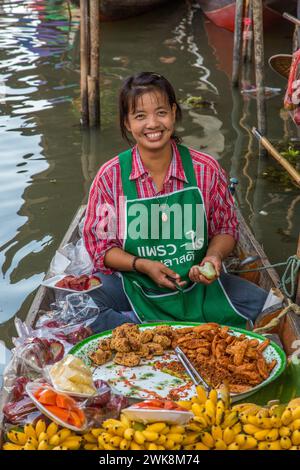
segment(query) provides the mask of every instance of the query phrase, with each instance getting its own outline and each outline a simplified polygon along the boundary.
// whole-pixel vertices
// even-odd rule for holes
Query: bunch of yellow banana
[[[164,422],[158,422],[146,425],[129,420],[124,414],[121,414],[120,419],[108,419],[104,421],[101,428],[93,428],[87,433],[83,435],[84,442],[83,447],[87,450],[176,450],[180,450],[184,439],[185,427],[178,425],[168,425]]]
[[[52,422],[47,426],[46,422],[42,419],[39,419],[35,425],[31,424],[26,424],[23,431],[15,430],[7,431],[6,436],[7,441],[3,445],[3,450],[78,450],[81,446],[83,440],[82,437],[77,435],[69,429],[63,428],[59,429],[59,427],[56,423]]]

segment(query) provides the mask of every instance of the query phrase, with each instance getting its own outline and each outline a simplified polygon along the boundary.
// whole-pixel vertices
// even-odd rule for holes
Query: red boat
[[[232,32],[234,31],[235,11],[235,1],[229,0],[198,0],[202,10],[205,14],[213,23],[222,28],[224,28]],[[296,13],[297,0],[263,0],[264,26],[269,27],[280,20],[283,12]]]

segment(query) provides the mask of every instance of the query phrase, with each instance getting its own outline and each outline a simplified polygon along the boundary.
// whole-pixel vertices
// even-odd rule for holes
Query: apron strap
[[[119,160],[121,171],[122,184],[123,188],[124,196],[126,196],[128,200],[133,200],[138,199],[137,189],[135,181],[130,180],[130,175],[132,171],[132,149],[129,149],[119,154]],[[188,183],[185,183],[185,187],[193,186],[197,187],[197,183],[195,173],[193,166],[192,159],[189,149],[183,145],[177,145],[178,150],[180,155],[184,170]]]

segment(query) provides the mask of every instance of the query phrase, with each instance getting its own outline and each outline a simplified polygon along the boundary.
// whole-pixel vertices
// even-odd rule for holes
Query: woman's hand
[[[145,259],[137,259],[136,266],[139,271],[147,275],[160,287],[169,288],[176,291],[176,287],[172,281],[167,278],[170,277],[180,286],[183,287],[186,283],[186,281],[181,281],[180,275],[176,273],[167,267],[162,263],[158,261],[154,261]]]
[[[194,266],[190,269],[189,274],[189,278],[190,278],[192,282],[201,283],[207,285],[208,285],[214,282],[220,275],[222,263],[222,259],[220,255],[216,254],[214,255],[209,255],[204,258],[200,264],[200,266],[204,266],[205,263],[208,262],[212,263],[216,272],[216,277],[210,280],[201,274],[197,266]]]

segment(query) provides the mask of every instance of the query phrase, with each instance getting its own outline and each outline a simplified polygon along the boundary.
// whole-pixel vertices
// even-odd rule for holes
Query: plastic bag
[[[300,49],[293,54],[292,62],[289,75],[287,88],[284,100],[284,108],[290,110],[296,109],[300,102],[299,84],[300,74]]]
[[[92,274],[93,270],[93,263],[85,247],[84,242],[82,238],[80,238],[75,245],[71,243],[67,244],[59,251],[57,251],[51,263],[50,268],[50,272],[54,275],[63,274],[67,274],[77,276],[84,274]]]

